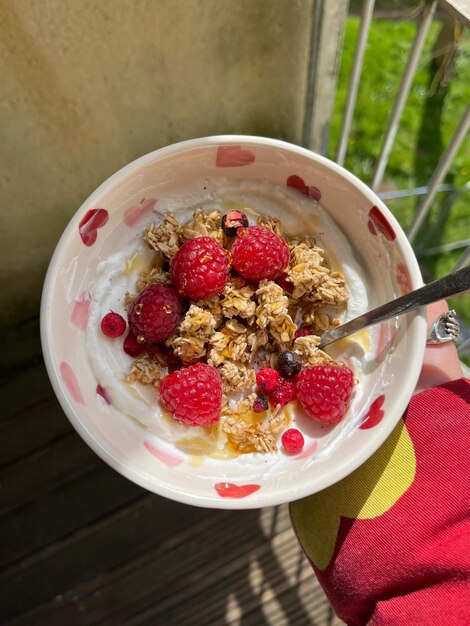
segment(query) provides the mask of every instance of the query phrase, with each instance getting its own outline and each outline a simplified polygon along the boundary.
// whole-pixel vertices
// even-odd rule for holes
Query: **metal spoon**
[[[361,330],[391,318],[417,309],[421,307],[457,294],[470,290],[470,266],[468,266],[439,279],[394,300],[378,307],[336,328],[323,333],[319,347],[323,348],[327,345]]]

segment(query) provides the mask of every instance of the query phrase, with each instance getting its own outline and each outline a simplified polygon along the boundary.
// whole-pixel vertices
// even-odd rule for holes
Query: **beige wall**
[[[216,133],[248,133],[278,137],[299,143],[301,136],[313,0],[0,0],[0,262],[0,326],[36,315],[44,273],[53,248],[71,215],[99,183],[127,162],[151,150],[179,140]]]

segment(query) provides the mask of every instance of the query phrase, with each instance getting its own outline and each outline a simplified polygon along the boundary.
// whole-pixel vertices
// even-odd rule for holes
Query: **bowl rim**
[[[40,310],[40,332],[42,349],[47,372],[56,396],[69,421],[85,442],[98,456],[126,478],[149,491],[181,503],[211,508],[236,509],[260,508],[293,501],[311,495],[336,483],[351,473],[367,461],[389,436],[403,414],[414,392],[420,373],[426,345],[426,332],[427,328],[425,308],[410,313],[409,324],[413,324],[410,349],[416,358],[408,362],[409,373],[406,383],[394,399],[394,419],[383,422],[380,430],[368,431],[369,437],[353,457],[328,471],[312,490],[308,483],[294,488],[290,485],[273,493],[262,489],[243,499],[219,498],[218,494],[199,496],[184,490],[175,490],[150,480],[131,466],[123,464],[109,449],[90,432],[78,417],[79,410],[72,404],[64,390],[49,339],[52,331],[49,325],[52,295],[52,284],[60,267],[59,261],[84,212],[95,204],[95,200],[116,182],[130,174],[140,167],[155,160],[196,148],[236,144],[276,148],[303,156],[320,164],[346,179],[369,199],[372,206],[378,207],[395,230],[396,242],[406,262],[413,287],[417,288],[423,284],[420,269],[410,243],[393,214],[373,191],[353,174],[329,159],[310,150],[282,140],[248,135],[214,135],[182,141],[149,152],[125,165],[99,185],[85,200],[73,215],[59,240],[49,263],[42,291]]]

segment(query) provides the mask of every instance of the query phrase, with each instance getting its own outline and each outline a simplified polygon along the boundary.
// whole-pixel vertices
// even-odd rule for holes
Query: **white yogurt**
[[[180,195],[161,199],[147,222],[162,222],[163,212],[172,212],[181,224],[191,219],[194,210],[199,207],[224,213],[235,208],[243,208],[254,224],[259,213],[280,218],[285,231],[291,233],[311,234],[325,251],[326,257],[333,271],[343,271],[350,296],[347,311],[335,311],[335,315],[345,322],[369,309],[369,297],[366,287],[367,281],[347,239],[335,223],[318,203],[303,197],[297,192],[260,181],[222,182],[212,183],[208,181],[205,194],[197,193],[190,189],[184,190]],[[150,268],[153,254],[142,241],[134,241],[98,265],[86,335],[87,348],[92,367],[99,383],[106,391],[114,407],[122,413],[137,420],[158,436],[169,442],[174,442],[183,437],[192,439],[207,435],[202,429],[185,426],[163,416],[157,392],[153,387],[137,383],[129,384],[124,381],[133,359],[122,351],[122,341],[106,338],[100,330],[100,320],[111,309],[126,318],[124,299],[126,291],[134,294],[136,281],[141,271]],[[360,380],[364,361],[370,358],[371,342],[358,340],[336,348],[332,356],[345,358]]]

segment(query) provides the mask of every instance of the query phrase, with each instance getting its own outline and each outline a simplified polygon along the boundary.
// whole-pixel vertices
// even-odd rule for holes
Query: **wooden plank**
[[[0,466],[4,465],[29,454],[56,439],[72,431],[72,427],[63,412],[57,400],[50,396],[43,401],[29,407],[23,408],[8,420],[0,424]]]
[[[141,488],[122,477],[102,462],[97,468],[83,476],[54,489],[48,489],[47,485],[37,491],[35,500],[0,517],[0,544],[2,548],[0,556],[0,567],[19,559],[71,533],[131,501],[145,493]]]
[[[276,587],[269,587],[257,597],[258,606],[243,614],[243,626],[258,626],[259,622],[257,612],[258,607],[267,623],[274,626],[289,626],[293,624],[297,626],[329,626],[330,622],[331,610],[325,595],[312,571],[304,571],[295,584],[287,585],[280,585]]]
[[[71,590],[58,601],[54,601],[48,608],[25,617],[16,624],[43,624],[53,617],[55,623],[79,624],[118,623],[130,623],[141,615],[151,623],[208,623],[216,613],[219,617],[224,609],[227,593],[227,585],[224,581],[231,580],[236,589],[247,588],[249,563],[254,559],[262,560],[267,577],[271,578],[280,590],[290,586],[293,590],[299,581],[290,580],[280,564],[279,559],[290,558],[292,571],[297,569],[300,550],[291,530],[287,513],[283,513],[282,523],[276,525],[276,540],[280,547],[279,557],[269,557],[272,542],[262,529],[260,519],[263,513],[255,511],[245,511],[234,513],[219,511],[210,511],[211,528],[204,524],[191,530],[188,537],[179,537],[171,550],[150,552],[144,557],[81,588]],[[294,560],[290,555],[293,551],[297,552]],[[194,597],[198,597],[197,608],[194,603]],[[180,622],[180,617],[188,622]],[[150,613],[145,615],[150,606]]]
[[[0,403],[1,409],[0,420],[0,424],[7,421],[14,415],[46,399],[54,396],[47,374],[44,364],[42,362],[33,366],[27,367],[13,376],[11,375],[0,383]]]
[[[4,599],[0,599],[1,607],[11,594],[17,597],[15,626],[39,626],[54,623],[75,626],[93,624],[177,624],[181,626],[197,624],[240,624],[236,617],[241,610],[244,626],[258,626],[262,624],[282,624],[283,615],[291,616],[286,624],[326,626],[330,613],[327,603],[291,530],[285,506],[275,522],[272,537],[263,518],[266,511],[231,512],[196,509],[147,495],[122,515],[115,514],[112,524],[102,521],[92,535],[82,534],[79,540],[69,539],[50,556],[44,551],[42,558],[18,568],[14,577],[11,567],[0,579],[0,590],[13,578],[16,588],[3,589]],[[42,570],[55,576],[55,586],[48,589],[55,599],[22,615],[18,615],[22,608],[20,589],[28,590],[27,597],[32,606],[37,602]],[[69,572],[74,568],[84,571],[90,567],[90,557],[94,561],[89,571],[96,578],[74,588],[60,587],[60,567]],[[178,524],[186,524],[188,529],[182,532]],[[204,519],[195,520],[194,515],[202,515]],[[175,525],[175,506],[179,521]],[[114,564],[121,562],[122,566],[111,569]],[[12,615],[11,601],[8,616]]]
[[[14,327],[9,328],[2,330],[2,349],[0,352],[0,381],[10,378],[14,374],[20,372],[25,366],[42,361],[42,354],[40,342],[39,317],[35,317],[25,321]]]
[[[192,545],[199,535],[210,536],[222,519],[227,524],[231,516],[230,512],[196,508],[183,505],[155,496],[149,496],[136,503],[132,517],[128,516],[129,506],[122,518],[115,514],[113,522],[104,521],[89,540],[84,536],[77,546],[72,539],[73,555],[78,554],[77,549],[95,546],[100,553],[99,559],[103,565],[93,580],[68,590],[62,587],[62,592],[50,601],[15,619],[14,626],[39,626],[54,623],[71,626],[91,623],[92,617],[87,598],[100,598],[103,590],[113,589],[116,600],[120,595],[122,578],[132,573],[137,574],[147,567],[149,562],[162,557],[169,564],[169,568],[157,572],[152,579],[169,580],[173,564],[184,570],[184,561],[180,553],[184,547]],[[122,567],[111,569],[115,559],[112,552],[117,552],[118,539],[124,542],[124,558]],[[145,546],[133,554],[134,546],[143,539]],[[0,580],[6,582],[13,571],[10,568]],[[114,605],[113,592],[109,598],[105,593],[104,601]],[[52,563],[47,560],[47,567]],[[150,539],[149,545],[145,544]]]
[[[133,626],[149,625],[159,623],[173,623],[178,625],[236,623],[237,616],[244,624],[282,624],[281,617],[295,612],[296,622],[289,622],[300,626],[312,624],[310,610],[306,605],[306,600],[311,600],[311,594],[306,592],[300,593],[300,586],[303,581],[308,580],[313,591],[318,592],[319,587],[309,566],[291,529],[288,527],[270,541],[268,539],[253,550],[245,551],[242,543],[241,549],[242,559],[233,554],[227,556],[227,564],[212,577],[208,578],[205,571],[200,586],[188,586],[181,592],[162,601],[156,602],[145,612],[126,621]],[[197,604],[191,600],[195,597],[199,598]],[[299,569],[299,558],[304,566]]]
[[[306,596],[299,594],[299,583],[306,578],[314,582],[313,574],[288,523],[284,530],[246,554],[241,560],[233,556],[228,568],[223,571],[224,575],[213,581],[198,592],[199,601],[197,607],[191,606],[191,592],[186,588],[183,597],[173,598],[171,615],[175,623],[187,624],[193,618],[195,623],[216,623],[224,614],[227,618],[237,611],[228,611],[227,597],[232,591],[234,603],[242,610],[244,624],[249,614],[254,613],[255,617],[254,624],[258,623],[260,606],[263,605],[263,614],[267,614],[269,604],[274,614],[284,613],[289,614],[295,606],[298,619],[295,624],[310,623],[310,616],[304,605]],[[132,622],[150,624],[153,618],[155,623],[165,615],[162,604],[154,606],[152,612],[148,612],[146,620],[142,622],[136,619]]]
[[[40,493],[54,488],[97,467],[104,462],[84,443],[77,433],[71,432],[64,436],[8,465],[0,470],[0,491],[1,495],[0,508],[0,517],[16,506],[24,505]]]
[[[53,617],[53,623],[72,625],[79,624],[124,623],[128,617],[153,603],[158,603],[190,586],[196,594],[202,578],[212,584],[213,580],[226,573],[219,566],[241,551],[250,550],[262,540],[260,528],[256,522],[258,511],[233,512],[213,510],[208,518],[199,525],[194,525],[186,535],[178,537],[167,550],[150,550],[142,557],[82,587],[67,592],[60,602],[55,601],[43,612],[38,611],[15,622],[18,626],[28,624],[41,625]],[[171,519],[168,519],[169,533],[171,532]]]
[[[85,582],[100,576],[117,566],[138,558],[148,550],[163,551],[175,546],[180,540],[187,541],[187,535],[180,536],[183,530],[196,524],[211,517],[213,511],[186,506],[151,494],[147,494],[125,507],[103,518],[63,540],[49,546],[0,573],[0,621],[17,617],[32,610],[33,617],[25,617],[26,622],[31,619],[38,624],[43,616],[47,623],[56,606],[61,604],[60,597],[66,598],[66,592]]]
[[[0,423],[0,467],[26,457],[33,452],[73,430],[56,399],[48,379],[44,364],[39,364],[26,370],[4,382],[0,387],[0,404],[2,408]]]
[[[257,513],[250,512],[248,516],[243,514],[243,521],[236,520],[240,513],[235,516],[218,516],[219,522],[210,534],[205,533],[195,534],[187,541],[178,545],[173,551],[157,556],[152,555],[151,561],[115,580],[108,586],[99,590],[99,597],[94,596],[82,597],[80,602],[86,606],[87,618],[90,624],[99,624],[104,618],[114,620],[125,619],[151,604],[159,606],[166,616],[171,616],[171,610],[176,604],[184,601],[185,593],[189,590],[192,598],[197,597],[206,584],[211,586],[218,580],[227,576],[227,565],[232,563],[243,554],[249,554],[263,539],[256,521]]]

